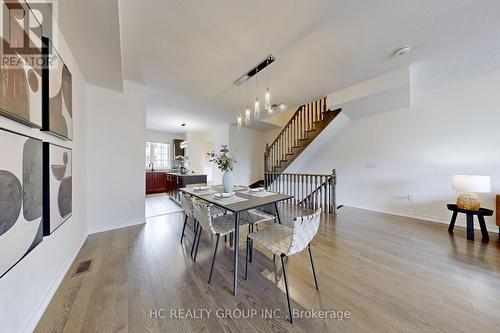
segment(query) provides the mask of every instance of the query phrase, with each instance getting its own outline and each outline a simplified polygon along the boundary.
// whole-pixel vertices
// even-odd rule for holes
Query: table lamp
[[[489,193],[491,190],[491,180],[490,176],[468,175],[453,175],[452,180],[453,189],[461,192],[460,196],[458,197],[456,202],[459,209],[475,211],[479,210],[480,206],[480,202],[478,197],[476,193]]]

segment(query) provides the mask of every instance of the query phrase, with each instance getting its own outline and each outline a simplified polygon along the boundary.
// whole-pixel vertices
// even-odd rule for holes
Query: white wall
[[[186,135],[187,149],[186,154],[188,162],[188,170],[193,171],[197,174],[207,174],[207,182],[212,181],[212,169],[211,165],[208,160],[207,153],[213,150],[213,138],[211,133],[203,132],[188,132]]]
[[[232,125],[229,128],[229,149],[234,155],[236,162],[233,173],[234,175],[234,184],[249,185],[255,182],[255,181],[264,179],[264,162],[265,140],[268,138],[261,132],[247,128],[242,127],[239,131],[236,126]]]
[[[500,192],[500,129],[500,95],[497,90],[500,85],[500,71],[428,91],[414,91],[413,107],[351,120],[349,124],[304,165],[304,172],[328,173],[336,167],[338,178],[338,203],[381,211],[413,216],[448,223],[450,214],[445,205],[454,201],[459,194],[451,190],[451,174],[467,174],[490,175],[492,179],[492,194],[479,194],[484,207],[495,209],[495,194]],[[377,163],[377,168],[365,168],[366,163]],[[486,221],[491,227],[494,223],[492,217]]]
[[[72,216],[50,236],[44,237],[43,241],[5,275],[0,280],[0,314],[1,332],[31,332],[36,325],[85,239],[87,235],[86,210],[86,196],[85,150],[86,130],[85,126],[86,118],[86,87],[84,79],[63,35],[58,32],[55,24],[54,39],[55,46],[68,67],[72,74],[73,119],[74,135],[73,141],[63,141],[49,134],[25,126],[0,116],[0,127],[41,139],[41,140],[58,144],[72,148],[73,167],[72,171],[73,191],[73,209]]]
[[[123,93],[88,85],[87,96],[87,127],[90,134],[87,138],[86,152],[87,158],[87,199],[89,231],[91,233],[144,222],[145,206],[145,177],[144,168],[145,164],[146,116],[146,98],[145,87],[125,80]]]
[[[229,141],[229,125],[223,124],[218,126],[214,127],[210,135],[211,135],[213,142],[213,150],[216,152],[220,151],[221,145],[227,145],[231,150],[231,145]],[[215,164],[212,164],[212,184],[222,184],[222,173]]]

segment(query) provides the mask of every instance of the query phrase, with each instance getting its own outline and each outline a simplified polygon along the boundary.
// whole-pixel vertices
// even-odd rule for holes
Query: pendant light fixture
[[[241,130],[242,124],[242,116],[240,112],[237,117],[237,130]]]
[[[247,84],[247,99],[246,97],[247,105],[245,111],[245,117],[244,121],[245,125],[246,126],[250,125],[250,119],[251,113],[250,109],[248,105],[248,97],[249,99],[248,90],[248,82]]]
[[[254,106],[254,117],[255,119],[259,119],[260,117],[260,106],[258,96],[258,78],[256,75],[255,79],[256,85],[256,96]]]
[[[268,67],[267,72],[267,87],[265,95],[264,108],[268,113],[272,113],[271,102],[270,90],[269,85],[269,73],[270,69]]]
[[[241,130],[242,124],[241,104],[241,87],[238,87],[238,108],[237,125],[237,129],[238,131]]]
[[[238,86],[241,86],[246,83],[247,87],[246,107],[244,110],[240,108],[241,112],[238,113],[237,118],[237,124],[239,129],[242,126],[249,126],[251,121],[252,111],[249,106],[251,102],[249,98],[249,89],[250,79],[254,77],[256,81],[255,100],[253,108],[253,119],[260,119],[261,115],[261,107],[259,99],[258,81],[257,74],[262,71],[277,59],[272,55],[270,55],[232,83]],[[273,105],[271,105],[271,101],[269,83],[269,70],[268,68],[267,77],[267,87],[263,104],[265,110],[270,113],[273,111]],[[241,126],[238,124],[242,123]]]

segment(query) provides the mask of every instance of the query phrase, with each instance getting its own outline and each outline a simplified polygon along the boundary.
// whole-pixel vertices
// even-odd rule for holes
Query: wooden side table
[[[478,219],[480,227],[483,240],[489,240],[489,235],[485,223],[484,216],[493,216],[493,210],[481,208],[477,211],[472,211],[463,209],[459,209],[456,204],[447,204],[447,208],[453,212],[449,227],[448,229],[449,233],[453,233],[454,226],[458,213],[462,213],[466,214],[467,228],[467,239],[474,241],[474,225],[473,218],[475,214]]]

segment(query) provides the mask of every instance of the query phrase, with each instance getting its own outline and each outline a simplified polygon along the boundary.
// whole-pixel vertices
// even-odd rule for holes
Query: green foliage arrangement
[[[221,146],[220,154],[217,154],[213,151],[206,154],[209,158],[209,162],[217,164],[218,168],[222,171],[224,172],[233,170],[234,164],[236,162],[231,154],[229,154],[229,151],[226,144]]]

